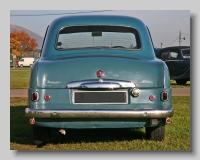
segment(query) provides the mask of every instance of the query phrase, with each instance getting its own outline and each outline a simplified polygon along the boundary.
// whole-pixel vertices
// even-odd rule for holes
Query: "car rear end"
[[[32,68],[30,83],[28,94],[28,107],[25,111],[26,115],[30,118],[30,122],[33,126],[34,134],[41,135],[41,131],[48,138],[46,130],[53,128],[57,128],[62,133],[66,133],[61,131],[72,128],[78,129],[89,128],[135,128],[146,127],[147,139],[160,140],[164,140],[164,133],[165,125],[170,122],[173,115],[169,74],[168,69],[164,62],[155,58],[155,57],[148,31],[141,21],[136,19],[120,17],[106,17],[116,23],[111,25],[109,21],[104,21],[105,17],[99,16],[96,17],[90,16],[86,18],[86,22],[82,21],[80,16],[74,19],[80,22],[79,26],[61,27],[64,19],[60,19],[54,22],[52,27],[48,29],[41,58],[35,61]],[[120,19],[131,26],[130,19],[137,24],[135,28],[117,23]],[[88,20],[88,24],[93,19],[95,24],[97,18],[101,24],[84,25]],[[71,24],[73,19],[67,18]],[[55,34],[55,37],[50,37]],[[58,31],[55,27],[59,28]]]

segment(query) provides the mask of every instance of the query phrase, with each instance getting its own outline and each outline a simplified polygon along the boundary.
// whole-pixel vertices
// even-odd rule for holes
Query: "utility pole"
[[[179,36],[179,46],[181,46],[182,39],[181,41],[182,38],[181,37],[181,31],[180,29]]]
[[[163,44],[161,41],[161,49]]]

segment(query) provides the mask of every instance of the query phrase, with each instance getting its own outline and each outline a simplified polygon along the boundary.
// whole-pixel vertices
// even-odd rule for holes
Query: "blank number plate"
[[[88,92],[82,91],[74,91],[73,94],[73,103],[76,104],[126,104],[128,103],[128,99],[127,92],[125,91],[111,91],[113,92],[104,91],[98,92],[100,91],[86,91]]]

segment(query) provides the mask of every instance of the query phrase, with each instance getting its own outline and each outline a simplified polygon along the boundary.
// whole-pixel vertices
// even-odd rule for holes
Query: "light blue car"
[[[166,124],[170,123],[173,112],[169,72],[165,62],[156,58],[154,53],[154,49],[149,31],[146,25],[140,20],[136,18],[124,16],[96,15],[89,15],[87,16],[67,16],[56,19],[48,26],[44,40],[40,58],[36,60],[32,67],[31,74],[30,83],[28,91],[28,108],[25,109],[25,115],[30,117],[30,123],[33,127],[34,142],[37,144],[44,143],[48,143],[50,139],[50,128],[57,128],[59,134],[65,134],[67,129],[115,128],[140,128],[145,127],[146,137],[149,140],[163,141],[165,136],[165,128]]]

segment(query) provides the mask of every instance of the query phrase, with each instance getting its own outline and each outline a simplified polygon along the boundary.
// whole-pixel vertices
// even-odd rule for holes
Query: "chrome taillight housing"
[[[32,92],[31,95],[31,100],[35,102],[39,100],[39,93],[37,92]]]
[[[168,101],[168,92],[167,91],[163,91],[162,93],[161,91],[161,100],[165,102]]]

